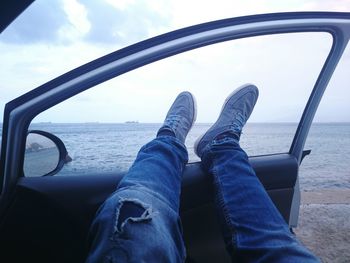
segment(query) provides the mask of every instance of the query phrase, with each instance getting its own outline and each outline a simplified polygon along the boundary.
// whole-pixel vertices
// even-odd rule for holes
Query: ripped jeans
[[[179,207],[182,173],[188,160],[188,155],[185,146],[175,138],[170,136],[160,136],[141,148],[135,161],[129,171],[120,182],[117,189],[104,203],[98,211],[90,229],[90,251],[86,263],[128,262],[141,263],[185,262],[186,252],[182,236],[182,230],[179,215]],[[300,244],[290,232],[289,228],[261,185],[249,163],[248,158],[235,139],[231,138],[226,138],[212,142],[206,151],[202,159],[203,166],[213,177],[215,193],[216,205],[227,249],[233,261],[248,262],[319,262],[307,249]]]

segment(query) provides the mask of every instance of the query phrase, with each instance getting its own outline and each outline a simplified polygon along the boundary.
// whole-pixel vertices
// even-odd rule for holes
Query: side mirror
[[[69,156],[65,146],[63,142],[56,136],[50,133],[44,131],[36,130],[32,130],[27,133],[26,147],[24,159],[24,164],[23,168],[24,176],[29,177],[33,177],[48,176],[53,175],[59,172],[63,168],[64,164],[72,160]]]

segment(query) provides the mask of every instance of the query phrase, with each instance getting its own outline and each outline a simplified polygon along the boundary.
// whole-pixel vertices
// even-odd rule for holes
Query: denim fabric
[[[249,162],[248,157],[245,152],[241,149],[237,140],[229,137],[226,137],[218,140],[214,140],[212,144],[207,147],[202,158],[202,164],[209,172],[213,176],[216,206],[218,212],[226,247],[234,262],[320,262],[306,248],[299,243],[290,231],[288,226],[274,205],[256,176]]]
[[[90,230],[91,249],[86,262],[90,263],[131,262],[139,263],[144,262],[150,263],[165,262],[184,262],[186,255],[182,237],[182,229],[179,216],[179,201],[183,169],[188,160],[187,150],[181,142],[172,136],[160,136],[141,148],[133,165],[119,184],[117,190],[106,200],[97,213]]]
[[[182,231],[179,216],[179,199],[183,169],[188,159],[186,148],[180,141],[171,136],[161,136],[142,147],[132,167],[120,183],[117,189],[104,203],[98,211],[91,227],[90,236],[91,244],[90,253],[86,262],[90,263],[103,262],[146,262],[151,263],[164,262],[184,262],[186,254],[182,238]],[[203,157],[202,164],[213,176],[217,207],[225,241],[233,261],[246,262],[319,262],[316,258],[300,244],[290,232],[287,225],[261,185],[249,163],[248,158],[244,151],[240,148],[237,140],[228,137],[214,141],[205,151]]]

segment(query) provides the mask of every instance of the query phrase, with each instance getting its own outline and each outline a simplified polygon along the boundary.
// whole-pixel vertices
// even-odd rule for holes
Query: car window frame
[[[17,98],[6,104],[4,112],[3,130],[0,167],[0,184],[1,198],[14,189],[17,179],[23,175],[22,169],[23,165],[25,141],[28,128],[32,119],[42,112],[65,100],[101,83],[137,68],[174,55],[202,47],[225,41],[264,35],[306,32],[325,32],[331,34],[333,41],[331,49],[313,88],[300,120],[289,151],[300,163],[308,132],[320,101],[330,79],[350,38],[350,13],[322,12],[293,12],[247,16],[214,21],[189,27],[168,33],[140,42],[104,56],[66,73]]]

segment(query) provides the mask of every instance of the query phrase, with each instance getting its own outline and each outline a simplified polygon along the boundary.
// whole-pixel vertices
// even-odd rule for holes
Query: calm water
[[[132,163],[140,147],[153,138],[161,124],[101,124],[97,123],[75,124],[59,124],[43,123],[41,124],[33,124],[30,128],[48,131],[53,133],[63,140],[73,161],[65,166],[59,175],[74,174],[82,174],[94,172],[98,173],[102,172],[125,171]],[[323,188],[350,188],[350,123],[328,124],[314,124],[310,132],[305,149],[312,149],[311,154],[304,159],[300,169],[300,180],[301,188],[305,190],[311,190]],[[255,155],[288,152],[297,124],[293,123],[271,124],[254,123],[246,126],[241,139],[241,145],[247,151],[248,155]],[[191,161],[198,161],[193,151],[193,144],[197,137],[207,130],[210,124],[196,124],[188,136],[186,143]]]

